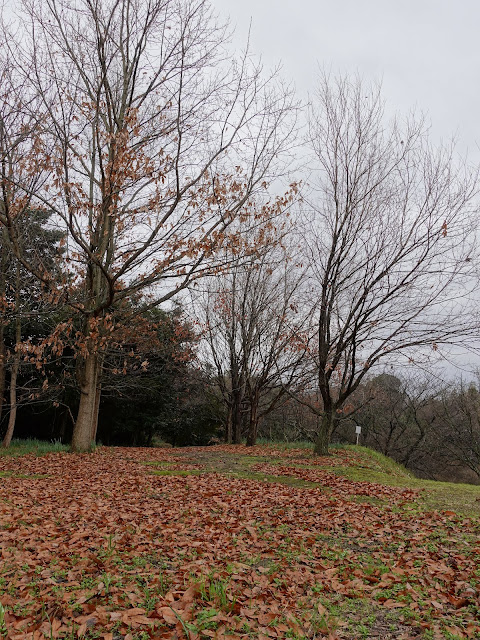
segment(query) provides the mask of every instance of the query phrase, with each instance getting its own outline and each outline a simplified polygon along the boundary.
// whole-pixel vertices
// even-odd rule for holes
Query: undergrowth
[[[55,452],[65,452],[70,450],[70,447],[58,441],[45,441],[34,439],[27,439],[23,440],[19,439],[14,439],[8,448],[0,448],[0,456],[20,456],[30,454],[37,456],[41,456]]]

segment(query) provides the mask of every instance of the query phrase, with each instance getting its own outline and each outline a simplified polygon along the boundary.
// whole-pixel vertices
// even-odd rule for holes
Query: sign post
[[[356,437],[356,445],[360,444],[359,443],[359,439],[361,432],[361,426],[356,425],[355,429]]]

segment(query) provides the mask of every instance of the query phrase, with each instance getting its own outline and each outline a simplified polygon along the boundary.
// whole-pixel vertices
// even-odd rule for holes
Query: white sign
[[[361,426],[356,425],[358,426],[355,427],[355,431],[357,435],[361,434]]]

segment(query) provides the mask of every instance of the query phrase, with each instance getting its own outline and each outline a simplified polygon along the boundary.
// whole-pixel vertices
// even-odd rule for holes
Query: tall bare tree
[[[39,97],[29,93],[25,83],[17,71],[14,60],[3,52],[0,56],[0,416],[1,420],[8,372],[9,409],[7,430],[2,445],[8,447],[12,438],[15,425],[18,401],[17,382],[22,356],[22,320],[28,309],[38,305],[38,298],[41,292],[15,255],[15,250],[28,253],[28,263],[35,268],[43,262],[52,264],[52,244],[60,238],[55,235],[42,235],[42,223],[31,211],[32,198],[43,177],[41,169],[31,173],[28,166],[32,158],[32,138],[39,130],[41,114]],[[6,344],[8,325],[14,326],[10,347]],[[10,233],[13,229],[13,220],[15,220],[14,249],[10,242]],[[8,30],[0,21],[1,29],[4,35],[8,34]]]
[[[58,342],[74,335],[80,403],[72,441],[73,450],[86,450],[95,438],[101,385],[103,353],[115,337],[115,307],[129,302],[144,297],[143,309],[167,301],[201,275],[217,270],[223,263],[221,248],[227,245],[248,251],[248,234],[243,233],[282,211],[286,198],[270,199],[267,189],[269,179],[280,167],[278,159],[287,147],[296,108],[290,90],[283,87],[274,73],[269,75],[253,64],[248,52],[240,59],[227,62],[226,29],[215,20],[207,0],[24,0],[24,20],[30,23],[13,54],[31,94],[41,98],[44,117],[42,132],[30,140],[35,159],[28,167],[32,176],[41,168],[50,176],[33,194],[36,205],[52,209],[66,238],[60,289],[48,269],[31,269],[71,310],[71,321]],[[20,260],[31,267],[16,245],[15,216],[7,212],[1,218]]]
[[[386,122],[379,88],[367,88],[360,80],[346,78],[332,79],[324,75],[320,80],[315,103],[310,112],[308,139],[315,169],[314,184],[309,200],[310,216],[308,227],[307,255],[311,271],[312,294],[316,308],[316,349],[314,355],[317,387],[322,399],[321,407],[312,406],[321,419],[315,449],[317,454],[326,454],[335,418],[342,412],[348,412],[348,400],[366,375],[377,363],[400,357],[417,358],[422,347],[433,354],[440,344],[449,343],[468,332],[466,317],[462,315],[462,294],[467,288],[474,241],[472,220],[473,200],[477,192],[477,173],[456,162],[453,147],[432,148],[423,123],[410,119],[402,126],[396,121]]]
[[[303,284],[303,271],[287,253],[284,248],[273,245],[256,259],[241,263],[228,272],[210,282],[202,306],[202,315],[205,326],[205,362],[213,362],[220,391],[227,409],[227,441],[240,442],[242,422],[246,423],[247,445],[256,444],[259,422],[281,402],[292,385],[298,385],[303,370],[301,366],[308,347],[308,316],[302,312]]]

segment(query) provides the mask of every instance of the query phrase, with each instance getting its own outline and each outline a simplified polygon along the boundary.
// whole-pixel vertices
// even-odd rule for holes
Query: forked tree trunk
[[[84,358],[78,369],[77,373],[80,389],[80,402],[76,421],[74,426],[72,440],[72,451],[77,452],[84,452],[90,450],[92,442],[92,436],[96,431],[96,424],[98,420],[98,412],[100,396],[100,369],[99,354],[93,353]]]
[[[314,454],[320,456],[329,454],[329,447],[330,439],[333,427],[333,412],[325,411],[319,419],[318,424],[317,436],[315,441]]]

